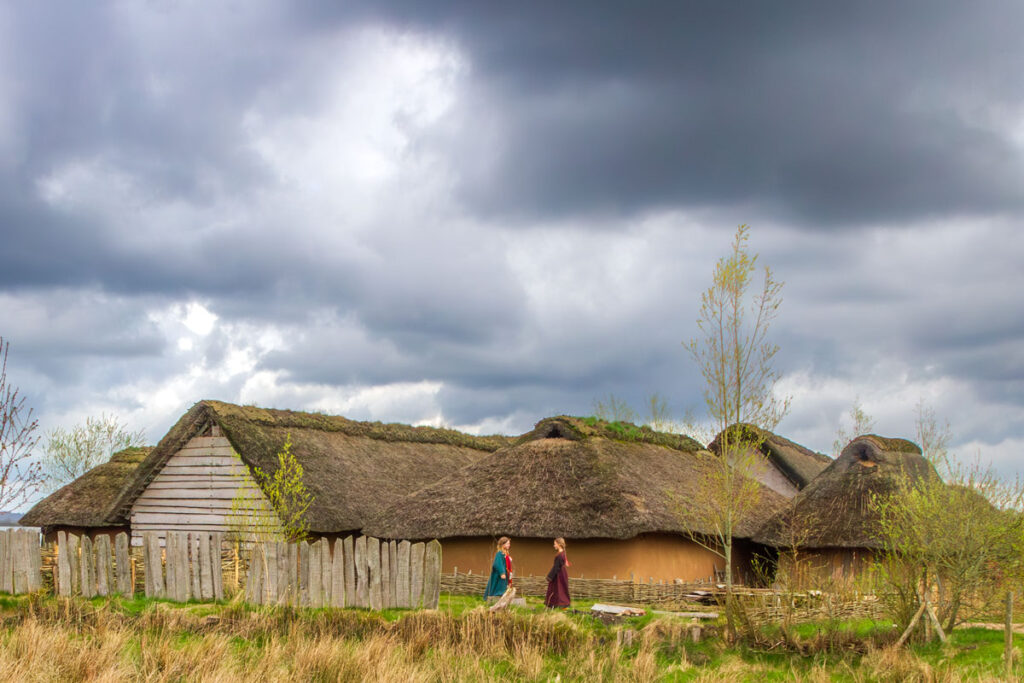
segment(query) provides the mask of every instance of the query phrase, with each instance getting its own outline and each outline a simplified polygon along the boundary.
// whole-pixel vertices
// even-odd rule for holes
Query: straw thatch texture
[[[710,467],[714,456],[691,445],[697,443],[684,437],[674,439],[679,448],[574,432],[575,420],[562,417],[545,420],[513,447],[503,449],[471,465],[455,475],[402,498],[364,526],[364,533],[395,538],[449,538],[457,536],[499,536],[627,539],[648,532],[688,533],[712,533],[696,507],[703,468]],[[737,537],[749,537],[762,522],[785,503],[783,497],[763,488],[756,523],[748,523],[737,530]]]
[[[826,455],[812,451],[803,446],[771,432],[749,425],[732,425],[729,430],[744,430],[746,439],[758,444],[759,449],[771,465],[776,469],[797,489],[803,489],[819,474],[832,463],[832,459]],[[713,453],[720,453],[721,432],[708,447]]]
[[[59,526],[91,528],[128,525],[127,517],[119,513],[117,505],[119,498],[130,483],[137,469],[152,449],[148,448],[128,448],[113,455],[109,461],[93,468],[74,481],[64,486],[38,503],[19,520],[21,525],[49,528]]]
[[[924,477],[938,477],[933,467],[922,455],[919,447],[908,440],[865,435],[851,441],[836,460],[794,498],[791,504],[767,523],[753,538],[758,542],[780,548],[795,545],[806,548],[880,548],[877,536],[879,519],[872,498],[897,495],[902,477],[914,480]]]
[[[190,408],[139,467],[134,480],[119,501],[117,515],[123,515],[171,456],[193,437],[216,424],[246,465],[271,473],[277,469],[277,454],[290,434],[293,453],[304,469],[304,482],[314,499],[306,515],[313,533],[337,533],[359,529],[367,517],[385,503],[443,477],[511,442],[506,437],[475,437],[451,430],[371,422],[358,422],[334,416],[235,405],[214,401],[203,401]]]

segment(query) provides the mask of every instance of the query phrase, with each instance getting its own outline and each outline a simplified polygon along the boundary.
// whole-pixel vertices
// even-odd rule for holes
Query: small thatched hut
[[[845,447],[839,457],[793,499],[787,507],[773,517],[754,537],[756,541],[783,550],[797,548],[812,576],[838,579],[854,577],[864,568],[881,546],[878,536],[879,519],[873,499],[899,494],[902,481],[938,476],[917,445],[904,439],[865,435],[856,438]],[[786,553],[782,553],[779,561],[786,562]]]
[[[244,533],[269,505],[251,472],[257,467],[271,475],[277,468],[277,454],[290,437],[292,453],[304,469],[303,483],[314,499],[306,514],[311,534],[330,535],[357,532],[369,516],[383,506],[413,490],[436,481],[511,442],[506,437],[475,437],[451,430],[371,422],[358,422],[335,416],[234,405],[217,401],[201,401],[193,406],[135,468],[133,475],[108,506],[89,510],[91,525],[130,523],[133,543],[139,544],[143,531],[214,531]],[[240,508],[236,502],[248,495],[248,508]]]
[[[130,529],[127,517],[118,513],[117,502],[131,481],[138,467],[150,452],[151,448],[128,448],[114,454],[108,462],[96,466],[74,481],[62,487],[35,505],[18,522],[24,526],[40,527],[48,539],[54,537],[57,531],[64,530],[79,534],[87,533],[92,536],[99,534],[113,534]]]
[[[741,430],[746,433],[742,435],[750,442],[757,443],[761,456],[760,461],[754,476],[765,486],[787,498],[793,498],[832,462],[832,458],[814,451],[767,430],[760,429],[751,425],[742,424],[729,427],[732,431]],[[724,432],[719,434],[709,446],[709,450],[719,455]]]
[[[567,538],[572,577],[598,578],[684,580],[713,579],[724,566],[723,560],[690,538],[691,531],[710,541],[712,529],[698,505],[705,468],[711,466],[713,456],[692,439],[622,424],[562,416],[543,420],[513,446],[499,450],[447,478],[398,500],[363,527],[368,534],[397,538],[442,538],[444,570],[487,572],[494,553],[494,541],[503,534],[513,537],[512,553],[518,575],[546,575],[554,555],[550,539],[560,536]],[[746,539],[773,513],[785,506],[785,499],[763,488],[756,518],[740,525],[735,537]],[[745,578],[753,545],[746,540],[736,541],[738,577]]]

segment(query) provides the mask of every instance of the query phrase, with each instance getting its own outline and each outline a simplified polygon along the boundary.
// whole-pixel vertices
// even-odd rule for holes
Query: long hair
[[[506,543],[510,542],[510,538],[506,536],[502,536],[497,542],[497,546],[498,550],[502,550]]]
[[[563,554],[565,554],[566,552],[566,543],[564,537],[558,537],[554,539],[555,543],[559,545]],[[565,562],[566,567],[571,566],[570,562],[569,562],[566,554],[566,560],[566,564]]]

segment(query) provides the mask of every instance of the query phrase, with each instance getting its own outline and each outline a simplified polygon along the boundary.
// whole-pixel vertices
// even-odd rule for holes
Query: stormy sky
[[[751,249],[787,284],[771,337],[779,346],[777,392],[793,401],[779,433],[825,453],[858,398],[884,435],[913,437],[915,405],[923,401],[949,422],[959,456],[993,461],[1004,474],[1024,473],[1024,320],[1019,293],[1024,287],[1024,44],[1024,6],[1017,2],[715,3],[132,2],[62,3],[0,2],[0,333],[11,345],[8,373],[36,411],[42,432],[101,413],[116,414],[155,443],[193,402],[205,398],[390,421],[447,425],[477,432],[521,433],[547,414],[590,414],[594,400],[612,394],[638,407],[657,391],[677,414],[702,412],[702,380],[681,342],[694,337],[700,296],[740,222],[752,225]]]

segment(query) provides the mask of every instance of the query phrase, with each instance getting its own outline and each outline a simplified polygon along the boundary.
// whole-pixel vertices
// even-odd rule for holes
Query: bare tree
[[[704,398],[710,421],[718,433],[718,453],[706,469],[707,476],[700,489],[704,496],[701,513],[713,533],[710,543],[693,538],[724,558],[725,570],[727,627],[730,635],[734,634],[732,588],[733,536],[737,526],[747,520],[757,505],[760,488],[754,477],[761,462],[759,447],[765,430],[773,430],[788,409],[788,400],[778,401],[772,391],[778,376],[771,365],[779,347],[767,341],[768,329],[780,306],[782,282],[775,280],[769,267],[763,270],[763,286],[755,293],[751,292],[757,256],[747,253],[749,227],[742,224],[736,231],[730,254],[717,262],[713,275],[713,283],[703,294],[697,324],[701,334],[685,344],[699,367],[705,381]]]
[[[8,510],[16,508],[27,502],[38,492],[43,480],[38,463],[32,462],[32,452],[39,439],[34,435],[39,423],[32,416],[32,408],[26,408],[25,399],[17,388],[10,385],[7,378],[7,363],[9,344],[0,337],[0,510]]]
[[[858,396],[854,400],[849,412],[852,422],[849,432],[841,426],[837,431],[836,438],[833,444],[833,457],[838,457],[847,444],[855,438],[859,436],[871,433],[875,427],[874,419],[865,411]]]
[[[85,422],[69,429],[57,428],[48,433],[41,462],[42,472],[46,479],[46,488],[54,490],[76,479],[92,468],[109,460],[114,453],[126,448],[142,446],[144,442],[143,430],[131,431],[116,416],[103,414],[98,417],[88,417]]]
[[[594,416],[609,422],[625,422],[636,423],[638,419],[638,415],[636,411],[631,408],[626,400],[618,398],[614,394],[610,393],[606,396],[599,399],[594,399],[593,404]]]

